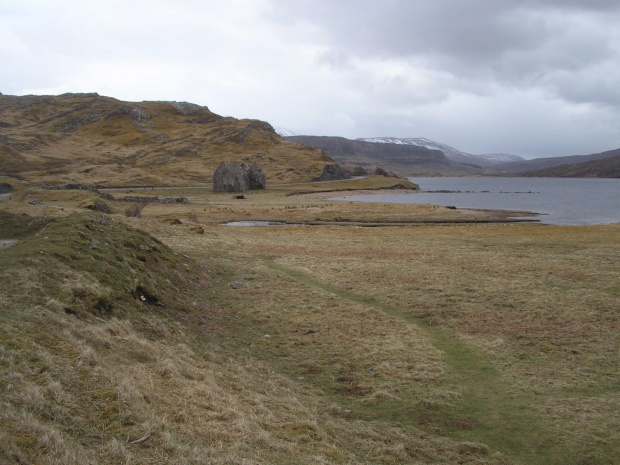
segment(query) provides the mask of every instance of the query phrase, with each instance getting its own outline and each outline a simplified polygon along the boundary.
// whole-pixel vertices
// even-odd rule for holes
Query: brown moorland
[[[145,203],[135,216],[127,213],[128,202],[108,201],[110,215],[90,212],[85,208],[100,200],[93,191],[46,191],[22,182],[10,197],[0,197],[0,239],[19,239],[16,245],[0,250],[0,362],[1,408],[0,456],[5,463],[77,464],[86,463],[335,463],[434,463],[609,464],[620,455],[618,370],[620,291],[618,284],[620,226],[546,226],[534,224],[501,224],[488,212],[466,212],[433,206],[363,204],[289,195],[326,186],[298,186],[249,194],[242,201],[204,189],[152,190],[147,195],[187,197],[189,205]],[[284,222],[303,226],[233,227],[222,223],[251,220]],[[350,187],[365,187],[361,181],[351,181]]]

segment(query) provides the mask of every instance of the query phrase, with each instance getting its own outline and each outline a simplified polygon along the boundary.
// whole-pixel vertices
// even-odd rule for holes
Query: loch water
[[[430,204],[463,208],[514,210],[535,212],[539,214],[532,218],[546,224],[569,225],[605,224],[620,222],[620,179],[560,178],[460,177],[423,177],[409,179],[420,186],[420,191],[404,194],[383,194],[379,200],[376,195],[337,197],[333,199],[355,201],[424,204]]]

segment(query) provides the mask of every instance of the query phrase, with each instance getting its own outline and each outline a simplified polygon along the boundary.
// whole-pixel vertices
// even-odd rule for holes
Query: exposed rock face
[[[324,167],[322,175],[317,179],[320,181],[327,181],[347,179],[351,178],[351,175],[344,170],[340,165],[336,164],[332,165],[327,165]]]
[[[258,163],[254,162],[249,169],[249,186],[250,190],[266,189],[266,176]]]
[[[179,102],[173,101],[169,102],[177,111],[179,115],[184,116],[188,116],[198,114],[201,110],[205,110],[209,111],[208,107],[186,102]]]
[[[266,189],[266,177],[260,166],[255,162],[249,168],[243,163],[234,162],[230,167],[223,161],[214,174],[213,183],[213,188],[215,192],[243,192],[254,189]]]
[[[214,174],[213,189],[216,192],[243,192],[249,189],[249,171],[246,165],[235,162],[233,165],[229,166],[224,162],[222,162]]]

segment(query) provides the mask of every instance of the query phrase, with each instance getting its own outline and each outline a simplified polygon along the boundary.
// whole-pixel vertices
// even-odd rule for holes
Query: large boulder
[[[351,175],[347,172],[338,164],[331,165],[327,165],[324,167],[322,175],[316,180],[320,181],[329,181],[347,179],[351,178]]]
[[[0,194],[12,193],[14,190],[13,186],[7,183],[0,183]]]
[[[266,178],[265,174],[257,163],[253,163],[249,168],[243,163],[236,162],[229,166],[223,161],[215,172],[213,180],[213,190],[216,192],[245,192],[251,190],[262,189],[266,189]]]
[[[249,186],[250,190],[266,189],[266,176],[259,164],[255,162],[249,167]]]

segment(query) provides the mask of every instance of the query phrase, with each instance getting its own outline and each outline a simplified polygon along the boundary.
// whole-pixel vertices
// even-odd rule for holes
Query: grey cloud
[[[0,62],[11,64],[0,68],[2,93],[59,93],[69,91],[93,91],[127,100],[159,99],[186,100],[206,105],[218,113],[263,119],[301,133],[363,137],[384,135],[428,137],[470,152],[508,152],[537,155],[555,155],[606,150],[620,146],[620,4],[617,0],[251,0],[204,2],[197,0],[110,0],[103,2],[28,0],[5,0],[0,7]]]
[[[608,69],[605,67],[599,67],[579,73],[577,76],[562,71],[554,72],[546,78],[548,88],[554,89],[555,94],[560,95],[568,101],[584,104],[590,103],[614,108],[620,108],[620,71],[617,69]]]
[[[302,21],[310,21],[328,37],[327,42],[334,48],[361,59],[407,59],[423,57],[425,67],[450,73],[460,80],[463,88],[470,84],[474,94],[481,86],[475,83],[495,81],[500,85],[525,88],[540,87],[569,100],[574,100],[575,89],[583,84],[584,88],[594,87],[591,81],[580,82],[593,74],[583,71],[611,62],[620,67],[619,51],[611,45],[617,41],[616,31],[620,30],[620,5],[617,1],[537,0],[518,2],[502,2],[495,0],[441,1],[433,0],[346,1],[291,0],[283,7]],[[565,71],[557,82],[552,77],[559,70]],[[601,100],[593,94],[593,103]],[[579,101],[587,97],[583,91]]]
[[[348,55],[343,51],[335,50],[331,49],[320,54],[317,58],[317,64],[332,67],[330,68],[340,69],[353,70],[354,68],[349,59]]]

